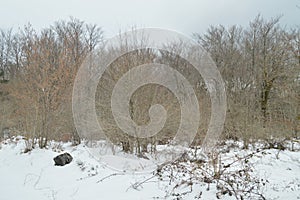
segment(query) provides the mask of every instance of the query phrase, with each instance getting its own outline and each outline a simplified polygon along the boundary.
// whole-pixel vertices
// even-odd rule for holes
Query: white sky
[[[133,25],[140,27],[157,27],[175,30],[190,35],[195,32],[201,33],[206,30],[211,25],[221,24],[226,26],[235,24],[247,26],[250,20],[253,20],[258,13],[262,14],[266,18],[282,15],[281,24],[290,27],[300,24],[300,0],[105,0],[14,0],[0,0],[0,28],[15,28],[22,27],[29,22],[36,28],[49,27],[54,21],[62,19],[67,19],[72,16],[89,23],[95,23],[104,28],[105,36],[111,36],[117,33],[120,29],[125,30],[129,28]]]

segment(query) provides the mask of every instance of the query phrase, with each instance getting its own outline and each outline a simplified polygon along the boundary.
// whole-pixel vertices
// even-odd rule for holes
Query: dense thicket
[[[253,139],[286,138],[299,136],[300,100],[300,30],[298,26],[293,29],[282,28],[279,24],[279,18],[266,20],[258,16],[246,27],[232,26],[227,28],[221,25],[217,26],[212,26],[203,34],[194,34],[194,38],[210,53],[221,73],[226,85],[228,107],[225,128],[223,134],[224,138],[241,138],[247,142]],[[49,139],[63,139],[63,135],[69,134],[78,139],[73,123],[71,107],[72,89],[77,70],[88,53],[101,46],[103,35],[102,29],[95,25],[90,25],[72,17],[69,21],[60,21],[49,27],[38,32],[29,25],[16,32],[12,30],[0,30],[0,129],[9,128],[17,134],[24,134],[28,137],[38,139],[40,147],[45,147]],[[99,101],[104,101],[95,106],[100,114],[99,119],[107,132],[110,138],[120,144],[127,151],[135,151],[133,147],[138,147],[136,151],[146,150],[147,144],[156,144],[158,140],[163,143],[172,138],[178,127],[180,113],[176,99],[167,89],[155,85],[145,87],[135,93],[130,102],[132,119],[139,124],[144,124],[149,120],[148,109],[154,103],[164,104],[170,114],[163,131],[156,137],[141,141],[137,139],[120,135],[118,128],[113,125],[114,121],[106,110],[110,95],[103,95],[99,97]],[[205,108],[206,118],[202,119],[197,141],[200,141],[205,132],[209,118],[209,110],[210,102],[200,77],[193,77],[195,73],[190,73],[181,67],[189,67],[183,61],[164,52],[148,52],[126,55],[112,64],[111,71],[105,74],[106,78],[99,82],[99,90],[109,91],[114,87],[108,83],[115,83],[122,72],[132,66],[150,62],[156,62],[168,64],[185,74],[198,92],[197,96],[201,102],[200,108]],[[161,96],[156,95],[160,92]]]

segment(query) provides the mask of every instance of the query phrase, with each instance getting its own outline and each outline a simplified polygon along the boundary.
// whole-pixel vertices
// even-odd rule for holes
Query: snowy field
[[[0,146],[0,200],[80,200],[84,199],[91,200],[113,199],[122,200],[155,199],[236,199],[235,195],[227,192],[220,193],[214,180],[203,180],[199,178],[204,170],[208,175],[212,169],[208,167],[201,172],[198,168],[199,163],[188,160],[177,163],[177,167],[166,166],[160,174],[147,173],[137,174],[122,172],[113,170],[103,162],[95,160],[83,144],[75,147],[68,143],[63,144],[53,143],[46,149],[40,149],[36,148],[24,154],[25,141],[19,138],[3,141]],[[240,180],[247,181],[240,184],[247,189],[256,187],[255,181],[260,182],[255,190],[261,193],[265,197],[252,195],[243,199],[278,199],[287,200],[300,199],[300,159],[299,142],[295,151],[272,149],[258,150],[257,146],[249,150],[243,150],[237,145],[224,145],[222,153],[218,156],[222,162],[223,169],[221,177],[235,177],[238,173],[242,173],[239,179],[232,179],[236,181]],[[54,165],[53,157],[63,152],[69,152],[73,157],[73,161],[69,164],[62,167]],[[123,156],[110,156],[110,159],[115,159],[115,163],[119,163]],[[236,159],[241,161],[233,161],[239,156],[244,159]],[[250,170],[244,172],[238,168]]]

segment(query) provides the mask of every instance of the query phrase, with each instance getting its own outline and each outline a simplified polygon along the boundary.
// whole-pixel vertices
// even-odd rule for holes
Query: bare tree
[[[288,32],[279,26],[280,17],[268,20],[263,19],[259,14],[246,30],[236,26],[232,26],[227,29],[222,26],[211,27],[204,35],[195,34],[196,39],[210,52],[218,67],[225,81],[226,85],[228,102],[228,109],[225,130],[225,136],[236,138],[244,138],[246,141],[257,138],[278,132],[287,131],[291,133],[290,125],[296,114],[299,106],[294,99],[298,98],[294,92],[298,90],[298,83],[297,78],[299,69],[296,63],[299,62],[298,57],[296,31]]]
[[[18,106],[17,114],[21,117],[21,126],[23,130],[33,138],[39,138],[39,147],[45,147],[49,138],[54,138],[59,139],[61,134],[65,132],[71,132],[77,136],[72,119],[71,105],[72,85],[78,68],[89,51],[96,47],[101,37],[102,33],[98,27],[94,26],[94,29],[89,32],[85,29],[84,22],[72,18],[67,22],[57,22],[56,26],[43,30],[38,34],[30,25],[25,27],[24,31],[13,38],[11,55],[14,63],[14,71],[15,75],[11,77],[10,92],[17,100]],[[77,141],[81,140],[77,137]],[[87,39],[87,34],[90,34]]]

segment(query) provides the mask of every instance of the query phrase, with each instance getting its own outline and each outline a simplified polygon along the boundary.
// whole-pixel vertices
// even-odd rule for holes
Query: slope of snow
[[[54,151],[59,149],[35,149],[27,153],[23,153],[25,146],[24,140],[20,139],[14,141],[8,140],[0,145],[0,200],[12,200],[16,199],[29,200],[77,200],[86,199],[90,200],[109,199],[125,200],[152,199],[181,199],[171,194],[172,190],[172,183],[163,177],[154,176],[150,173],[138,174],[131,174],[113,170],[103,162],[100,162],[93,158],[83,145],[74,147],[69,144],[62,144],[63,151],[59,152]],[[278,153],[278,150],[272,149],[249,159],[255,168],[254,173],[258,177],[269,181],[261,190],[267,199],[300,199],[300,152],[282,151]],[[208,185],[200,182],[195,184],[190,192],[190,187],[182,185],[176,189],[183,193],[188,192],[182,199],[193,199],[197,198],[206,199],[216,199],[216,189],[213,183],[207,191]],[[68,165],[62,167],[54,166],[53,157],[63,152],[69,152],[73,157],[73,161]],[[235,149],[221,156],[231,158],[236,153],[243,153],[243,150]],[[122,156],[115,157],[111,155],[105,159],[115,159],[116,164],[122,162]],[[236,199],[232,196],[225,195],[220,198],[224,199]]]

